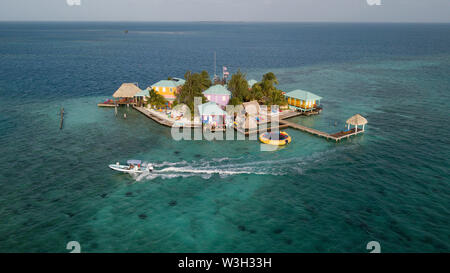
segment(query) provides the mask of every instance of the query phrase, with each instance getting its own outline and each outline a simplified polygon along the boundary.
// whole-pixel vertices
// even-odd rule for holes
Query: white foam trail
[[[280,176],[290,174],[302,175],[309,166],[317,166],[314,163],[329,159],[332,154],[339,154],[337,151],[345,150],[355,148],[351,146],[343,146],[320,152],[316,152],[309,156],[288,158],[273,160],[251,161],[251,159],[241,157],[237,158],[228,158],[228,157],[208,159],[201,159],[197,161],[189,162],[185,161],[173,162],[152,163],[154,167],[159,168],[150,173],[145,172],[135,177],[136,181],[151,180],[158,178],[169,179],[182,177],[183,178],[195,176],[201,177],[204,179],[209,179],[215,175],[219,175],[221,178],[233,175],[251,174],[252,175],[271,175]]]
[[[197,169],[186,167],[179,167],[181,168],[173,167],[169,167],[164,169],[155,171],[155,173],[173,172],[182,173],[211,174],[226,174],[230,175],[237,174],[268,174],[264,172],[258,172],[251,170],[247,170],[247,171],[243,169],[241,170],[236,170],[212,169],[203,169],[199,168]]]

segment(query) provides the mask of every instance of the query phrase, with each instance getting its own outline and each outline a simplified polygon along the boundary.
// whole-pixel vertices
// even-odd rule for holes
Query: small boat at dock
[[[153,171],[153,165],[151,164],[150,163],[144,166],[141,161],[142,160],[128,160],[126,165],[122,165],[118,162],[115,164],[110,164],[109,167],[113,170],[126,173],[142,173],[146,171],[151,172]]]

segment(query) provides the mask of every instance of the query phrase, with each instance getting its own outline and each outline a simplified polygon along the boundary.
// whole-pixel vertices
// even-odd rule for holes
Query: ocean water
[[[79,241],[83,252],[367,252],[366,245],[369,241],[379,241],[382,252],[450,252],[449,128],[450,70],[450,24],[338,24],[186,23],[0,23],[0,252],[66,252],[67,241]],[[124,82],[136,82],[143,88],[169,76],[182,77],[187,70],[214,72],[213,51],[217,51],[217,67],[226,66],[232,73],[240,69],[258,81],[265,72],[276,73],[282,90],[305,89],[322,96],[324,109],[321,115],[290,119],[296,122],[331,133],[343,129],[347,118],[358,112],[369,120],[365,134],[337,143],[332,142],[292,129],[287,129],[293,140],[290,145],[271,152],[261,152],[259,141],[174,141],[168,128],[159,125],[131,109],[123,107],[116,118],[113,109],[98,108],[96,104],[109,97]],[[107,164],[132,158],[156,164],[158,173],[135,176],[118,174],[108,169]],[[59,108],[63,106],[66,112],[63,130],[59,130]]]

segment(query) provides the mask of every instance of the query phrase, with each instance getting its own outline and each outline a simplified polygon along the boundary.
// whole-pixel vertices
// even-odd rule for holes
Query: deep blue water
[[[66,242],[77,240],[86,252],[114,251],[127,252],[365,252],[368,241],[379,241],[383,252],[441,252],[450,250],[449,129],[448,125],[450,89],[450,24],[428,24],[234,23],[0,23],[0,235],[0,252],[66,252]],[[328,132],[341,131],[347,118],[358,112],[369,120],[365,134],[337,144],[291,129],[287,130],[293,140],[291,144],[274,152],[262,152],[258,141],[173,141],[169,130],[130,109],[122,108],[117,119],[112,109],[100,109],[95,104],[109,97],[123,82],[138,82],[142,88],[167,77],[182,77],[187,70],[213,72],[213,51],[217,51],[217,67],[227,66],[232,73],[240,69],[258,81],[268,70],[276,73],[282,90],[306,89],[323,97],[324,112],[319,116],[294,118],[293,121]],[[157,175],[134,177],[112,173],[106,164],[137,158],[154,163],[166,172]],[[60,131],[58,112],[62,105],[67,112],[64,129]],[[127,111],[128,119],[120,118]]]

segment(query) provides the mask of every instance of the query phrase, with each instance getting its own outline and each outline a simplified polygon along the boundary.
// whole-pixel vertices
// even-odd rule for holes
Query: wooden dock
[[[360,128],[357,129],[353,128],[346,131],[342,131],[332,134],[327,133],[316,129],[311,128],[295,123],[284,120],[286,119],[302,115],[307,115],[305,116],[314,115],[320,113],[320,111],[312,112],[287,111],[280,113],[279,118],[279,125],[270,127],[262,126],[260,124],[269,124],[270,122],[268,119],[266,122],[258,123],[258,128],[250,130],[245,130],[236,126],[235,124],[234,128],[235,130],[247,136],[254,134],[287,128],[291,128],[299,130],[304,132],[331,140],[339,141],[364,132],[364,130]],[[160,117],[147,110],[146,108],[133,105],[132,104],[132,108],[151,119],[160,124],[169,127],[177,126],[176,122],[171,121]],[[203,125],[195,124],[191,123],[183,126],[185,127],[192,128],[201,128]],[[226,129],[218,128],[212,131],[224,131]]]
[[[282,124],[286,125],[292,128],[300,130],[317,136],[326,138],[327,139],[335,140],[336,142],[340,140],[345,138],[349,138],[351,136],[359,134],[364,132],[364,130],[359,128],[356,132],[354,128],[350,129],[350,130],[338,132],[339,133],[330,134],[311,128],[295,123],[284,120],[280,120],[279,123]]]
[[[257,134],[261,132],[262,129],[265,132],[269,132],[277,129],[281,129],[289,127],[289,125],[282,125],[270,127],[259,128],[251,130],[244,130],[240,128],[235,125],[234,127],[236,131],[237,131],[246,136],[252,135],[253,134]]]
[[[280,120],[279,123],[282,124],[288,125],[288,126],[293,128],[296,129],[313,134],[318,136],[327,138],[331,136],[327,133],[311,128],[295,123],[283,120]]]
[[[99,107],[114,107],[117,105],[111,104],[100,103],[96,105]]]
[[[132,107],[139,112],[144,115],[151,119],[160,124],[168,127],[172,127],[174,123],[166,119],[163,119],[153,114],[149,111],[147,110],[143,107],[138,107],[133,105]]]
[[[160,124],[168,127],[172,127],[175,125],[177,128],[177,123],[160,117],[147,110],[146,108],[133,105],[132,108],[151,119]],[[195,124],[191,123],[192,124],[186,124],[178,126],[178,127],[191,128],[200,128],[203,126]]]
[[[130,105],[132,106],[137,104],[132,101],[127,101],[121,102],[117,101],[114,103],[98,103],[97,106],[100,107],[114,107],[119,106]]]

